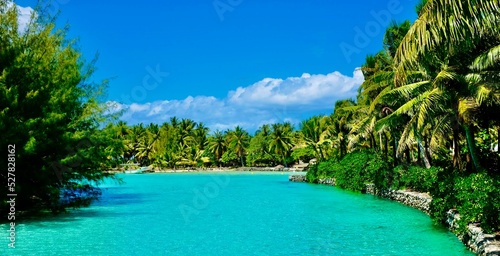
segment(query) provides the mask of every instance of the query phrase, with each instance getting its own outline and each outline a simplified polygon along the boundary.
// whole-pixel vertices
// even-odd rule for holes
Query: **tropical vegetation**
[[[347,120],[343,126],[348,129],[348,155],[333,161],[321,163],[310,170],[307,177],[313,182],[326,177],[335,177],[339,186],[354,190],[362,190],[364,183],[374,183],[380,188],[404,188],[430,193],[433,197],[430,214],[438,221],[446,221],[446,210],[457,209],[461,216],[459,232],[464,232],[466,224],[477,221],[486,230],[491,232],[500,230],[499,146],[500,116],[500,98],[499,69],[500,65],[499,1],[471,1],[427,0],[417,6],[418,19],[412,24],[408,21],[391,24],[386,31],[383,50],[376,54],[367,56],[366,61],[362,68],[365,80],[361,86],[355,103],[345,106],[336,106],[334,116],[338,113],[337,122],[343,118]]]
[[[239,126],[222,131],[210,131],[206,124],[185,118],[172,117],[162,124],[127,124],[109,113],[100,98],[106,84],[95,84],[88,81],[93,69],[93,62],[85,64],[73,42],[66,40],[64,30],[56,30],[52,22],[35,17],[25,31],[18,32],[16,10],[0,3],[0,121],[1,145],[5,150],[9,144],[16,144],[16,188],[20,209],[39,208],[58,212],[69,205],[61,205],[60,198],[69,191],[85,190],[98,193],[89,183],[94,184],[111,175],[106,171],[128,164],[163,169],[192,168],[198,167],[289,166],[299,163],[320,162],[311,165],[306,177],[312,183],[324,178],[334,178],[339,187],[362,192],[366,183],[373,183],[380,189],[408,189],[430,193],[433,198],[430,214],[438,221],[444,221],[448,209],[457,209],[462,216],[460,224],[462,232],[467,223],[478,222],[488,231],[500,231],[500,181],[499,172],[500,108],[499,71],[500,65],[499,0],[427,0],[417,6],[418,19],[414,21],[393,22],[386,30],[381,51],[367,57],[361,68],[365,79],[355,99],[337,100],[332,114],[314,116],[295,126],[288,122],[261,125],[253,135]],[[0,165],[7,166],[7,159],[1,158]],[[8,175],[5,171],[0,176],[6,181]],[[1,201],[7,207],[5,193]]]
[[[113,117],[106,115],[106,109],[101,100],[106,83],[95,84],[89,81],[93,69],[93,62],[86,63],[77,49],[76,41],[66,39],[66,29],[57,29],[48,16],[33,16],[25,28],[19,26],[16,6],[0,0],[0,132],[1,136],[0,145],[4,156],[0,158],[2,186],[3,193],[0,197],[0,208],[2,212],[12,206],[18,213],[28,210],[47,209],[58,212],[69,206],[77,206],[88,203],[92,199],[99,195],[99,190],[92,186],[110,175],[105,172],[111,164],[108,152],[115,151],[121,143],[99,128],[100,124]],[[7,197],[7,193],[16,195],[14,205],[6,203],[12,196]]]

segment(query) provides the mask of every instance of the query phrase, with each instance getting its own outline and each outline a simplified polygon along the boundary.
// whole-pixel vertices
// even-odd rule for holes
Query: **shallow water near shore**
[[[126,183],[121,185],[110,182],[103,185],[103,196],[90,207],[59,216],[40,219],[16,221],[16,249],[8,249],[7,224],[0,225],[3,235],[0,241],[0,255],[218,255],[439,255],[474,255],[450,232],[443,228],[434,226],[428,216],[421,212],[395,202],[339,189],[334,187],[290,182],[286,173],[188,173],[121,175]]]

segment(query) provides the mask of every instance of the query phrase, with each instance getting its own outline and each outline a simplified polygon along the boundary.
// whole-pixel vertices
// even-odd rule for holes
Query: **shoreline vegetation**
[[[110,170],[118,170],[123,165],[147,166],[159,170],[169,170],[215,168],[242,169],[257,167],[277,170],[300,164],[310,163],[306,176],[310,183],[333,178],[337,187],[363,192],[366,183],[372,183],[379,189],[406,190],[427,193],[433,198],[429,206],[429,214],[436,223],[446,224],[448,209],[455,209],[460,216],[454,232],[465,236],[469,225],[477,225],[488,233],[500,235],[500,27],[500,0],[421,0],[416,9],[418,20],[391,23],[386,30],[381,51],[367,56],[361,67],[364,79],[355,98],[335,101],[332,114],[309,117],[296,125],[286,122],[262,125],[253,135],[239,126],[222,131],[212,131],[204,124],[190,119],[173,117],[161,124],[142,124],[129,125],[119,119],[121,113],[114,113],[103,99],[107,82],[97,83],[89,81],[95,68],[82,58],[75,40],[68,40],[65,29],[56,29],[53,18],[39,5],[24,31],[19,31],[18,12],[15,6],[0,2],[0,132],[4,137],[0,144],[3,149],[16,148],[0,157],[0,166],[16,165],[0,173],[3,181],[15,175],[15,184],[3,183],[2,189],[16,194],[15,211],[22,212],[50,211],[57,214],[68,209],[86,206],[101,194],[95,185],[107,178],[119,179]],[[3,193],[0,198],[0,214],[5,221],[11,208],[7,194]],[[69,195],[70,201],[61,200]]]
[[[274,167],[215,167],[197,167],[191,168],[169,169],[153,168],[149,168],[139,174],[156,173],[172,173],[195,172],[230,172],[298,172],[306,173],[306,168],[302,165],[296,167],[295,166],[289,167],[278,166]],[[116,169],[112,170],[106,171],[110,173],[117,174],[124,173],[130,170],[120,169]]]

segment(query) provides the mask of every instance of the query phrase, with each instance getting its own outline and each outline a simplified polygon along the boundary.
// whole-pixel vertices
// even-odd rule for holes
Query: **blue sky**
[[[231,128],[238,124],[253,131],[262,123],[289,121],[294,123],[316,114],[330,114],[335,100],[352,97],[363,80],[362,75],[355,69],[362,65],[366,55],[381,50],[384,31],[390,21],[414,20],[417,0],[349,1],[342,2],[311,0],[307,1],[248,0],[114,1],[102,1],[52,0],[51,11],[60,10],[58,25],[70,24],[69,38],[79,38],[79,46],[86,59],[90,60],[99,52],[95,81],[110,79],[107,100],[115,104],[117,108],[126,110],[122,118],[130,124],[155,122],[161,123],[174,116],[202,121],[213,130]],[[27,8],[36,6],[35,0],[15,0],[16,5]]]

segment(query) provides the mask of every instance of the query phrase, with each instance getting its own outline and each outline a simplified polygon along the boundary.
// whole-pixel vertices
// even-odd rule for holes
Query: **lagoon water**
[[[8,225],[0,225],[3,234],[0,247],[0,255],[203,255],[394,255],[472,255],[453,234],[442,228],[434,226],[429,217],[419,211],[391,201],[339,189],[335,187],[289,182],[288,175],[281,173],[193,173],[121,175],[126,184],[119,185],[112,182],[103,185],[103,196],[90,207],[59,216],[41,219],[17,221],[16,249],[7,249]]]

